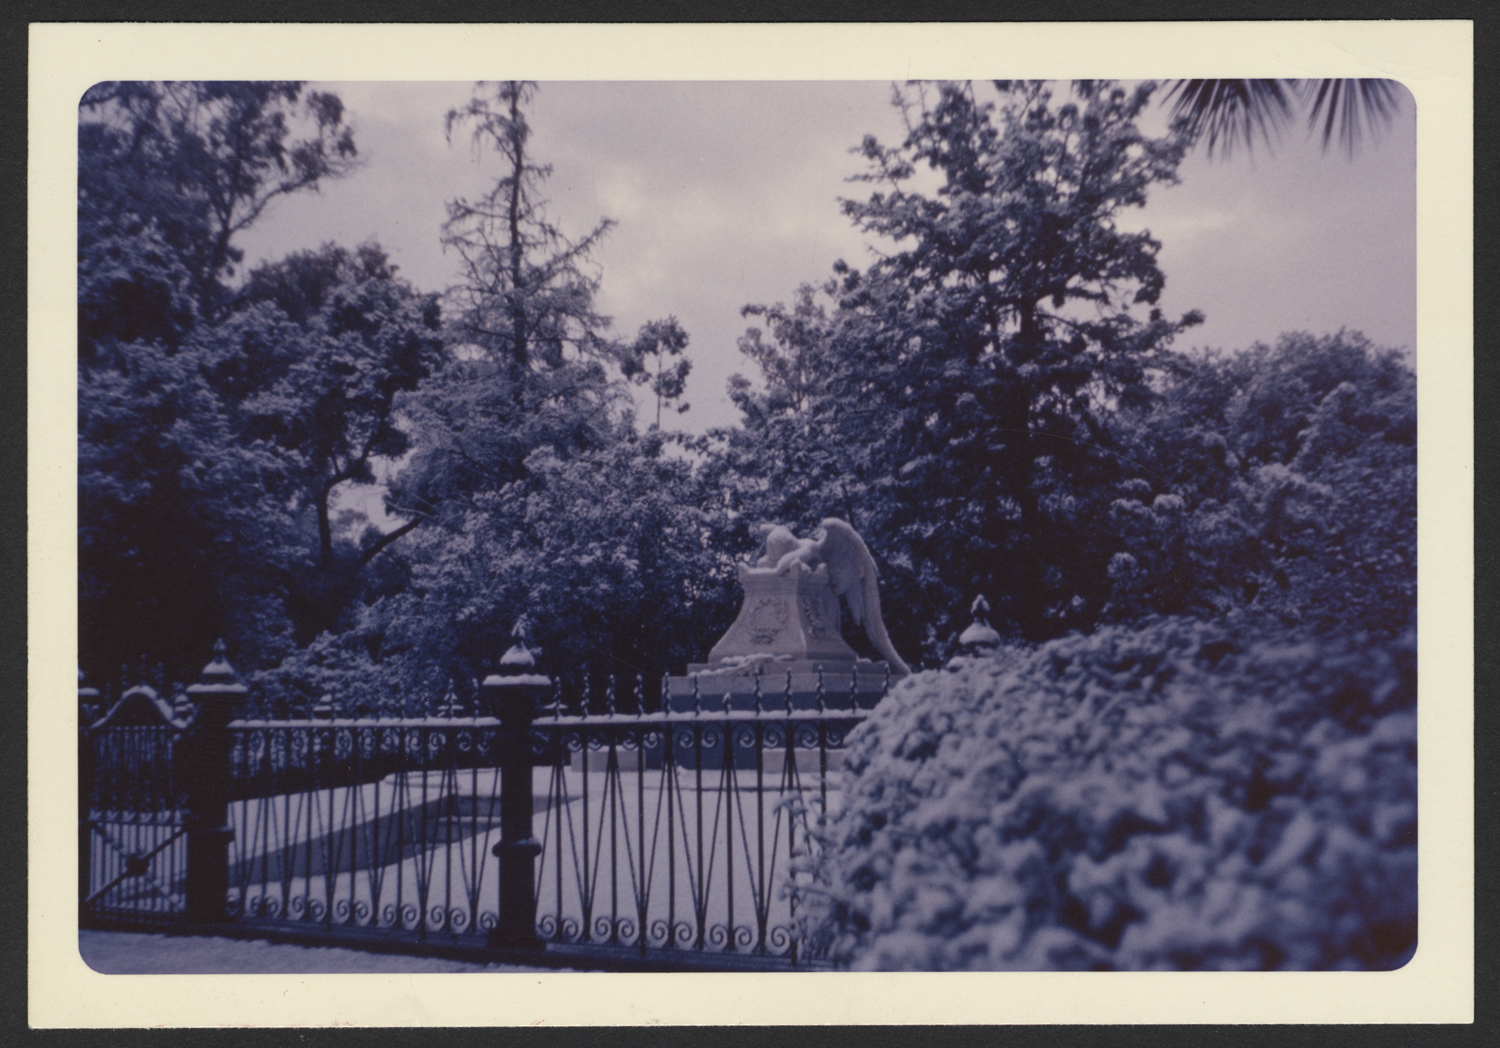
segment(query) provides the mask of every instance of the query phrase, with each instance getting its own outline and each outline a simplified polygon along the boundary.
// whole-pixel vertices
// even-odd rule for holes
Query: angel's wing
[[[818,544],[819,555],[826,565],[830,582],[835,593],[845,599],[855,622],[863,627],[872,644],[889,663],[902,674],[910,673],[909,669],[893,648],[883,623],[880,607],[876,564],[863,540],[847,522],[834,518],[822,520],[823,537]]]
[[[846,599],[855,622],[863,626],[868,617],[865,596],[865,580],[874,581],[876,572],[874,561],[862,539],[847,522],[834,518],[827,518],[820,523],[823,534],[818,544],[818,554],[827,567],[829,579],[836,594]]]

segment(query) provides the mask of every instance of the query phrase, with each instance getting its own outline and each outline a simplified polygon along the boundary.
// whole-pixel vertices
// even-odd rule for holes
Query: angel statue
[[[895,671],[903,675],[911,671],[894,649],[882,620],[875,562],[864,541],[851,525],[837,518],[825,518],[812,537],[799,539],[786,527],[779,525],[762,525],[760,531],[764,539],[764,553],[755,564],[756,572],[785,576],[794,573],[815,573],[824,568],[833,593],[845,601],[856,624],[862,626],[871,643]]]

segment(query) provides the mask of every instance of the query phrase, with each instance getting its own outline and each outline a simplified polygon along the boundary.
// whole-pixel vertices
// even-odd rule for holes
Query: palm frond
[[[1349,157],[1353,157],[1364,129],[1375,132],[1382,126],[1389,126],[1400,107],[1399,96],[1394,81],[1382,79],[1319,79],[1305,82],[1300,88],[1303,104],[1308,106],[1308,125],[1310,133],[1321,127],[1323,148],[1327,150],[1336,133],[1341,147]]]
[[[1291,96],[1295,82],[1272,79],[1214,80],[1176,80],[1164,98],[1172,102],[1171,117],[1195,141],[1206,140],[1209,153],[1228,157],[1236,141],[1242,141],[1247,149],[1252,149],[1257,136],[1271,149],[1292,114]]]

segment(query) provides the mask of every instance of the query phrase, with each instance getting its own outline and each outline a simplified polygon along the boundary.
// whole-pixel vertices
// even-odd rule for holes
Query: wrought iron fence
[[[178,775],[175,751],[180,732],[173,724],[158,725],[114,725],[83,733],[79,750],[80,776],[80,903],[87,913],[123,920],[151,920],[185,913],[186,839],[186,797]]]
[[[80,770],[86,785],[80,816],[80,896],[84,921],[103,922],[215,919],[243,928],[315,931],[330,941],[385,945],[448,943],[530,947],[601,967],[628,956],[664,965],[785,967],[819,963],[802,942],[789,886],[797,876],[793,859],[815,845],[809,830],[838,799],[837,774],[845,735],[866,713],[841,684],[819,685],[811,702],[794,702],[791,679],[782,688],[757,679],[748,708],[695,693],[675,708],[660,690],[630,680],[556,685],[544,678],[489,679],[478,711],[416,718],[237,719],[205,717],[205,705],[233,696],[223,673],[203,686],[196,716],[143,727],[101,722],[82,731]]]

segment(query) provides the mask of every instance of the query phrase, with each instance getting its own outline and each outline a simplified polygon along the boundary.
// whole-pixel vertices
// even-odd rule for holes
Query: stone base
[[[775,715],[789,711],[821,710],[830,716],[820,729],[815,721],[807,727],[816,739],[821,732],[830,760],[855,722],[838,717],[838,713],[873,709],[895,678],[886,663],[863,660],[794,660],[760,664],[761,672],[737,672],[690,664],[688,675],[668,677],[667,710],[677,713],[760,710],[765,716],[760,734],[780,732]],[[692,766],[701,753],[705,769],[724,767],[723,726],[707,722],[702,730],[702,745],[689,722],[673,735],[674,759],[679,765]],[[755,722],[740,722],[736,729],[751,745],[735,745],[732,762],[737,772],[755,769],[757,748],[761,750],[763,770],[773,761],[778,773],[784,760],[784,746],[755,746]],[[818,748],[798,752],[797,767],[818,767]]]
[[[792,710],[811,710],[820,708],[830,711],[872,708],[896,677],[885,662],[862,660],[795,660],[758,663],[759,673],[718,668],[708,664],[689,664],[687,675],[668,678],[668,709],[674,712],[740,710],[754,710],[758,688],[761,710],[768,712],[786,711],[789,702]]]

